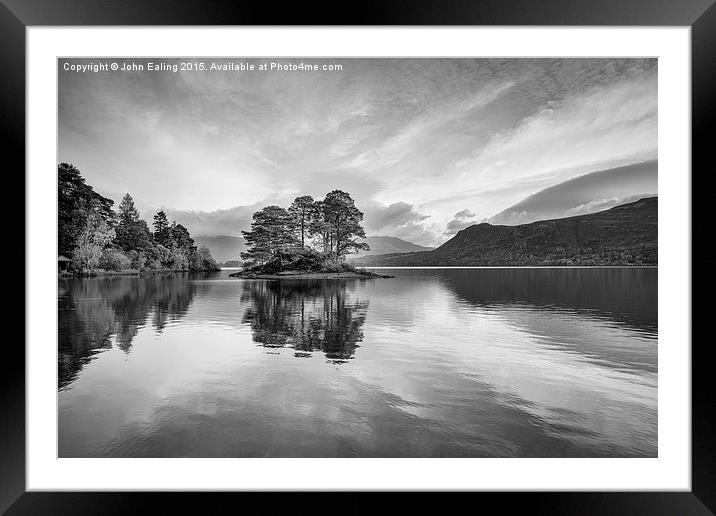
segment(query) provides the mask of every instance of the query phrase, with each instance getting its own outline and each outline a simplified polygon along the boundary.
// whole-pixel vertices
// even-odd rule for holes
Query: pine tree
[[[357,238],[365,238],[365,230],[360,224],[363,218],[363,214],[355,205],[349,194],[340,190],[335,190],[327,194],[323,202],[323,217],[330,230],[327,235],[329,240],[330,252],[338,259],[342,259],[345,255],[354,251],[369,249],[368,244],[357,242]]]
[[[120,224],[130,225],[137,222],[139,219],[139,213],[135,206],[133,199],[128,192],[123,198],[118,208],[119,210],[119,214],[118,218]]]
[[[168,248],[168,243],[170,236],[169,228],[170,229],[168,220],[164,211],[160,209],[154,216],[153,220],[154,234],[154,241]]]
[[[263,263],[272,256],[289,251],[298,247],[298,239],[296,238],[294,221],[286,209],[274,205],[266,207],[253,214],[253,220],[250,231],[241,231],[248,246],[248,251],[241,254],[242,258],[249,261]]]
[[[146,222],[140,219],[140,215],[130,194],[127,193],[123,198],[119,206],[118,221],[115,242],[117,246],[127,252],[132,250],[139,251],[147,249],[151,246],[151,236]]]
[[[311,218],[314,211],[314,200],[311,196],[305,195],[296,198],[288,209],[288,212],[292,218],[297,231],[300,237],[301,248],[305,248],[306,237],[310,236]]]
[[[273,252],[269,245],[268,231],[265,227],[252,223],[252,229],[249,231],[241,231],[247,246],[247,251],[240,253],[241,258],[246,262],[257,263],[262,265],[269,260]]]
[[[325,204],[322,200],[314,201],[309,227],[310,234],[318,240],[318,246],[322,247],[324,254],[329,254],[332,249],[330,235],[330,227],[325,218]]]

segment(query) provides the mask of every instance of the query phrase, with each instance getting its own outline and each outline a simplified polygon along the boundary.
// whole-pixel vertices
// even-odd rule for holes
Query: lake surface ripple
[[[228,278],[229,271],[207,274],[59,280],[58,383],[60,457],[598,457],[657,457],[657,269],[616,268],[612,269],[493,269],[391,270],[392,279],[300,281],[241,280]]]

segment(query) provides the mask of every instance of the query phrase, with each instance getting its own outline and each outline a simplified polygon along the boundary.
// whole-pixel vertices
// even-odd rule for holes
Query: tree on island
[[[299,232],[301,243],[301,248],[305,247],[305,243],[306,237],[310,235],[310,227],[311,219],[314,214],[314,200],[311,196],[305,195],[296,198],[288,209],[288,212],[292,217],[297,230]]]
[[[355,205],[349,194],[340,190],[335,190],[327,194],[323,204],[323,217],[331,230],[331,251],[337,259],[342,259],[348,254],[354,251],[370,249],[366,242],[358,242],[357,238],[365,238],[365,230],[360,224],[363,218],[363,214]]]
[[[295,226],[293,219],[287,210],[278,206],[273,205],[264,208],[254,213],[250,231],[241,231],[249,250],[241,254],[242,259],[263,264],[271,257],[298,248],[298,242],[294,230]]]
[[[288,210],[274,205],[266,207],[254,213],[250,231],[241,231],[249,249],[240,256],[250,265],[263,266],[275,260],[278,270],[283,269],[285,261],[294,265],[300,262],[303,267],[320,262],[322,267],[332,260],[334,264],[329,266],[341,271],[346,268],[344,261],[347,254],[360,250],[368,250],[368,243],[358,242],[358,238],[365,238],[365,232],[361,224],[364,215],[356,206],[349,194],[340,190],[335,190],[326,195],[325,199],[316,201],[311,196],[300,196],[295,199]]]
[[[309,228],[310,234],[314,239],[318,248],[322,248],[322,252],[327,256],[330,252],[332,247],[331,244],[331,229],[329,223],[325,220],[324,203],[323,199],[314,202]]]

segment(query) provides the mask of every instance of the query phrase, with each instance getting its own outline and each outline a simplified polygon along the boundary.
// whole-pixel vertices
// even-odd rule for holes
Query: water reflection
[[[658,268],[584,268],[580,269],[462,269],[437,271],[436,278],[461,300],[470,306],[503,316],[528,335],[540,335],[544,345],[570,353],[575,353],[591,362],[611,368],[632,368],[657,373],[657,359],[653,344],[658,330]],[[627,329],[634,337],[626,339],[619,328]]]
[[[250,324],[255,342],[267,347],[293,347],[296,357],[305,357],[316,351],[322,351],[328,359],[337,364],[353,357],[356,348],[363,339],[363,328],[369,301],[356,297],[354,284],[360,280],[322,280],[258,281],[244,281],[241,301],[249,305],[243,316],[243,322]]]
[[[151,315],[151,325],[160,334],[168,322],[180,319],[186,312],[194,297],[196,286],[189,274],[173,274],[168,276],[120,277],[84,279],[64,279],[59,282],[58,375],[60,389],[72,382],[79,372],[99,351],[111,348],[114,340],[117,347],[126,353],[130,352],[133,340]]]
[[[653,457],[657,455],[657,270],[644,269],[400,270],[390,280],[272,281],[230,279],[228,273],[59,281],[59,456],[64,457],[261,457],[450,457]]]
[[[653,332],[657,331],[658,270],[654,268],[580,268],[566,270],[555,268],[533,268],[529,269],[445,269],[437,272],[437,277],[462,299],[471,304],[482,307],[523,306],[569,311],[592,317],[600,317],[630,326],[635,329]]]

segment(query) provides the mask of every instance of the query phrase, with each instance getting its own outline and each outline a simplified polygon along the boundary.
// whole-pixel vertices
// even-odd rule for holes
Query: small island
[[[242,271],[230,274],[231,277],[250,279],[354,279],[389,278],[393,276],[382,275],[352,266],[345,262],[338,263],[319,252],[311,249],[303,249],[290,252],[281,252],[265,263],[246,267]]]
[[[244,270],[228,275],[232,277],[250,279],[316,279],[387,278],[391,277],[356,268],[346,262],[346,256],[353,252],[370,249],[368,244],[357,240],[366,236],[361,223],[364,214],[357,208],[349,193],[339,190],[334,190],[326,195],[323,200],[316,200],[307,195],[297,197],[288,209],[276,205],[268,206],[253,214],[251,230],[242,232],[249,249],[241,255]]]

